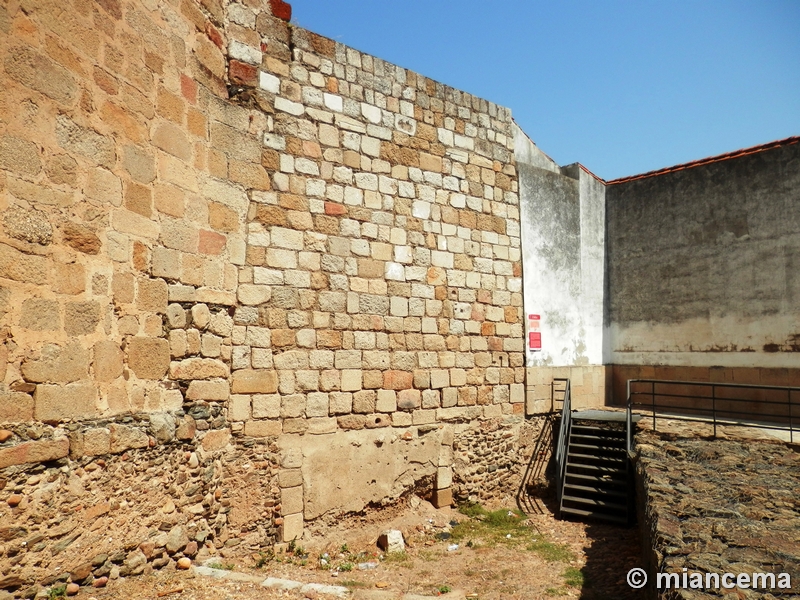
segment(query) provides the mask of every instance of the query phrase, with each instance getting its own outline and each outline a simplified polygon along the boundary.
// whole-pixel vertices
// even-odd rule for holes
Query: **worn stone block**
[[[149,439],[147,433],[141,429],[119,424],[112,424],[109,426],[110,434],[110,451],[113,453],[119,453],[134,448],[146,448],[149,444]]]
[[[294,487],[283,487],[281,490],[281,512],[283,516],[303,512],[303,489],[302,484]]]
[[[21,392],[14,391],[8,388],[6,384],[0,383],[0,423],[11,423],[32,421],[34,414],[34,400],[29,394]]]
[[[302,539],[304,522],[302,513],[297,513],[295,514],[287,515],[283,517],[283,523],[280,528],[280,533],[282,541],[287,542]]]
[[[58,302],[54,300],[49,300],[38,298],[30,298],[23,301],[21,306],[20,327],[36,331],[54,331],[61,329],[61,321]]]
[[[42,421],[57,421],[74,418],[90,418],[96,415],[97,388],[91,381],[77,381],[63,386],[42,384],[38,385],[34,395],[35,409],[35,419]]]
[[[169,365],[169,373],[170,379],[185,380],[209,379],[218,378],[227,378],[229,374],[227,365],[221,361],[209,358],[189,358],[181,361],[173,362]]]
[[[271,437],[281,435],[282,431],[282,426],[280,421],[274,420],[259,420],[257,421],[246,421],[244,428],[244,435],[251,437]]]
[[[228,381],[223,380],[193,380],[190,383],[186,393],[187,400],[223,401],[228,399],[230,393]]]
[[[41,285],[48,282],[49,261],[46,257],[25,254],[5,244],[0,243],[0,277],[17,281]]]
[[[45,345],[41,350],[36,358],[25,360],[21,366],[23,377],[28,381],[39,383],[45,382],[60,383],[67,383],[87,378],[89,365],[89,352],[79,343],[74,341],[63,346],[52,344]]]
[[[421,394],[420,390],[410,389],[405,389],[398,392],[397,405],[398,409],[403,410],[412,410],[420,407],[421,403]]]
[[[215,430],[209,431],[203,436],[202,443],[203,449],[209,452],[219,451],[227,446],[231,439],[231,435],[229,429],[222,429],[220,430]]]
[[[430,500],[434,507],[438,508],[442,508],[453,504],[453,500],[452,487],[447,489],[438,489],[433,492]]]
[[[70,444],[69,439],[64,437],[47,440],[41,440],[25,442],[14,446],[0,449],[0,469],[15,465],[30,463],[37,463],[55,460],[66,457],[69,453]]]
[[[100,321],[101,311],[101,307],[98,302],[90,301],[85,302],[67,302],[65,306],[65,330],[67,334],[74,336],[86,335],[93,333],[96,329]]]
[[[164,314],[168,305],[168,287],[165,281],[158,279],[139,278],[137,281],[137,292],[136,305],[140,310]]]
[[[128,364],[132,371],[141,379],[162,379],[170,367],[170,353],[169,342],[162,338],[151,338],[135,337],[130,339],[127,350],[128,354]]]
[[[231,387],[232,393],[239,394],[246,394],[250,393],[261,394],[277,393],[277,385],[278,381],[276,372],[272,370],[262,369],[242,369],[234,372]]]

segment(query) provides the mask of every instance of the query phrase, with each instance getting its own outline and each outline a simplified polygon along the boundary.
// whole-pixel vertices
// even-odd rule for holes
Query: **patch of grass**
[[[382,562],[389,564],[395,564],[406,565],[411,562],[411,557],[405,552],[392,552],[384,555]]]
[[[567,595],[567,591],[563,589],[549,587],[545,589],[545,594],[549,596],[563,596]]]
[[[343,586],[351,589],[356,588],[364,588],[371,587],[366,583],[361,581],[353,580],[346,580],[341,583]]]
[[[564,579],[565,585],[577,588],[582,588],[585,582],[584,577],[582,571],[574,567],[567,567],[564,571],[562,575]]]
[[[48,600],[54,600],[58,598],[66,598],[66,584],[61,584],[53,587],[48,591],[47,596]]]
[[[348,562],[344,562],[346,563],[343,563],[338,566],[338,570],[342,572],[348,572],[352,571],[354,567],[353,563]]]
[[[566,545],[558,544],[543,539],[537,538],[528,545],[527,549],[536,553],[548,562],[568,562],[576,558]]]
[[[445,594],[450,592],[451,588],[447,585],[442,585],[437,588],[437,592],[440,594]]]
[[[208,565],[209,567],[220,570],[232,571],[235,569],[235,565],[231,563],[227,563],[213,562]]]
[[[531,540],[535,532],[525,523],[526,515],[518,510],[501,509],[490,512],[478,504],[462,505],[459,509],[461,513],[472,518],[470,520],[462,522],[452,528],[451,539],[457,542],[465,542],[468,547],[475,547],[477,539],[490,546],[501,544],[515,546]]]
[[[426,562],[435,562],[441,559],[440,554],[434,551],[430,550],[421,550],[417,553],[419,558]]]

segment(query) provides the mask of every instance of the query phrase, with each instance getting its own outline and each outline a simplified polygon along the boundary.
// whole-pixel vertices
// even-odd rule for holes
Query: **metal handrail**
[[[794,440],[793,435],[795,430],[800,431],[800,414],[794,415],[795,406],[800,408],[800,387],[688,381],[679,381],[648,379],[632,379],[627,381],[627,450],[632,451],[632,410],[652,413],[654,431],[658,417],[674,420],[707,422],[713,424],[714,437],[716,438],[718,425],[732,425],[744,427],[766,428],[788,431],[791,444]],[[786,400],[742,398],[719,394],[719,390],[741,390],[786,393]],[[761,407],[787,406],[786,414],[779,414],[750,410],[737,410],[731,407],[720,408],[720,404],[738,403],[756,404]],[[656,398],[665,399],[684,399],[699,403],[699,406],[683,406],[656,402]],[[694,394],[662,390],[657,392],[657,386],[690,386],[698,392]],[[649,386],[649,390],[634,389],[636,383]],[[707,391],[710,387],[710,395],[701,395],[700,391]],[[649,398],[649,402],[643,399]]]
[[[567,453],[567,444],[571,426],[571,408],[570,385],[569,379],[553,378],[553,386],[557,382],[563,382],[565,385],[563,406],[556,451],[557,479],[556,483],[557,497],[558,503],[560,508],[563,492],[563,483],[565,478],[565,474]]]

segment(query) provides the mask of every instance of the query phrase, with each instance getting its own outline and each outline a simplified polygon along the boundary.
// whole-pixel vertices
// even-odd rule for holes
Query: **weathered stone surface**
[[[112,424],[109,426],[110,432],[110,449],[112,453],[118,453],[133,448],[146,448],[149,444],[149,439],[146,433],[142,430],[138,428],[119,424]]]
[[[93,255],[99,254],[102,247],[102,243],[99,237],[89,227],[71,222],[67,222],[61,227],[62,241],[74,249],[86,254]]]
[[[25,86],[42,93],[62,104],[71,105],[77,97],[78,87],[73,77],[66,69],[29,47],[25,46],[17,46],[9,50],[5,62],[5,70],[8,75]]]
[[[48,282],[49,270],[49,265],[48,261],[45,257],[26,254],[19,251],[5,244],[0,243],[0,277],[17,281],[41,285]]]
[[[84,335],[93,333],[99,324],[101,313],[101,308],[99,302],[90,301],[85,302],[67,302],[65,305],[65,330],[67,334],[74,336]]]
[[[202,442],[203,448],[207,451],[211,452],[223,449],[230,442],[231,438],[229,430],[226,429],[222,430],[215,430],[207,432],[203,438]]]
[[[405,544],[402,532],[398,530],[387,530],[378,537],[377,544],[381,549],[388,553],[397,552],[405,552]]]
[[[15,446],[0,449],[0,468],[4,468],[9,466],[30,463],[44,462],[58,459],[67,456],[69,452],[69,440],[65,437],[48,440],[42,440],[25,442]]]
[[[37,386],[34,396],[35,408],[35,419],[43,421],[58,421],[73,418],[86,418],[96,415],[97,388],[91,381],[81,380],[63,386],[57,385],[41,384]]]
[[[218,360],[207,358],[190,358],[176,362],[172,362],[169,366],[169,375],[171,379],[184,380],[192,380],[222,378],[227,378],[229,374],[227,365]]]
[[[162,338],[151,338],[135,337],[130,339],[127,350],[129,367],[140,379],[162,379],[170,367],[170,359],[169,342]]]
[[[53,234],[53,230],[47,215],[41,211],[14,206],[6,211],[3,216],[3,223],[7,234],[14,238],[22,240],[31,243],[43,245],[48,245],[52,240]]]
[[[261,369],[252,370],[248,369],[234,371],[231,386],[231,392],[239,394],[253,393],[258,394],[274,393],[278,391],[278,382],[277,373],[271,370]]]
[[[34,400],[29,394],[11,390],[6,384],[0,383],[0,423],[24,422],[33,419],[34,411]]]
[[[230,393],[228,381],[218,380],[220,381],[192,380],[187,390],[186,397],[189,400],[224,401],[228,399]]]
[[[124,355],[119,345],[115,342],[108,340],[102,340],[94,344],[93,355],[93,368],[94,376],[97,381],[105,382],[112,381],[122,375],[123,371],[123,363]]]
[[[5,170],[30,176],[35,176],[40,172],[42,167],[38,149],[33,142],[12,136],[2,136],[0,139],[0,168]]]
[[[35,331],[54,331],[61,328],[61,324],[60,309],[57,301],[38,298],[31,298],[23,301],[21,309],[20,326]]]
[[[73,341],[64,346],[56,344],[47,344],[42,348],[37,357],[24,361],[21,366],[23,377],[28,381],[38,383],[46,382],[55,383],[68,383],[88,377],[89,361],[89,352],[78,341]]]

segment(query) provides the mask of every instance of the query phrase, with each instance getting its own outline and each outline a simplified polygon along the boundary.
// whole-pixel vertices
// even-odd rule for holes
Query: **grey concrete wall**
[[[609,185],[606,190],[608,218],[608,273],[610,362],[617,364],[653,364],[691,366],[797,367],[800,348],[800,144],[793,144],[661,175]]]
[[[526,316],[533,313],[541,315],[542,350],[537,352],[526,349],[526,365],[531,366],[562,366],[603,364],[604,251],[605,231],[604,185],[578,165],[560,168],[534,145],[521,130],[516,129],[515,156],[519,173],[522,235],[524,304]]]

